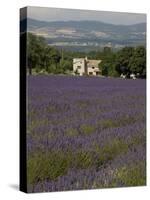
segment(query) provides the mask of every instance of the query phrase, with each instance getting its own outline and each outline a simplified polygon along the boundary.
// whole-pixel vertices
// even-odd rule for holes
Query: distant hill
[[[145,45],[146,41],[146,23],[143,23],[131,25],[117,25],[96,21],[56,21],[50,22],[44,21],[40,21],[28,18],[27,21],[28,27],[28,31],[41,36],[45,37],[48,43],[55,46],[59,47],[79,49],[82,50],[90,47],[96,49],[101,48],[104,46],[109,46],[115,48],[120,48],[127,45],[133,45],[131,46],[141,45]],[[21,21],[23,28],[24,21]]]

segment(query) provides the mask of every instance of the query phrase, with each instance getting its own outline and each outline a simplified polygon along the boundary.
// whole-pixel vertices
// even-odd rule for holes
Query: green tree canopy
[[[117,51],[116,58],[116,72],[117,70],[119,74],[123,73],[124,74],[129,74],[130,72],[130,67],[129,62],[130,64],[130,59],[131,59],[134,53],[134,48],[132,47],[126,47],[122,49],[118,52]]]
[[[130,60],[129,64],[130,70],[133,73],[140,74],[142,76],[146,76],[146,49],[142,46],[140,46],[136,48],[133,55]]]
[[[30,75],[32,73],[32,69],[34,68],[38,71],[42,69],[46,70],[47,72],[50,66],[51,65],[55,65],[56,67],[60,60],[60,54],[58,50],[48,45],[47,44],[44,38],[34,35],[30,33],[28,33],[27,42],[27,47],[28,65]]]

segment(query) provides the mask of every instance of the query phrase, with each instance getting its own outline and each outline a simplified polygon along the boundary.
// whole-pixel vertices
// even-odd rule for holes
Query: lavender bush
[[[28,99],[27,102],[28,106],[27,115],[27,158],[28,192],[56,191],[113,187],[136,186],[146,184],[146,130],[146,80],[126,80],[110,78],[86,77],[50,76],[27,76]]]

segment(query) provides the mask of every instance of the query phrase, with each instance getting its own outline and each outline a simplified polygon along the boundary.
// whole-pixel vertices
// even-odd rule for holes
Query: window
[[[77,66],[77,69],[81,69],[81,66]]]
[[[96,67],[92,66],[92,70],[93,69]]]
[[[93,72],[89,72],[89,75],[93,75]]]

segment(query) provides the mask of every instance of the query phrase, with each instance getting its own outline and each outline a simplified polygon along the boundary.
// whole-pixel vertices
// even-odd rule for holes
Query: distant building
[[[101,60],[93,60],[87,59],[87,57],[83,58],[74,58],[73,61],[73,71],[76,75],[76,73],[82,76],[83,75],[94,75],[94,76],[102,74],[101,73],[101,72],[99,68],[99,64],[101,63]]]

